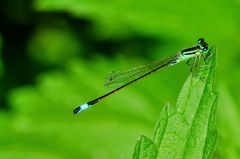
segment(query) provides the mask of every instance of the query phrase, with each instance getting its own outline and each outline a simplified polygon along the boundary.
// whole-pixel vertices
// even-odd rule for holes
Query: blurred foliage
[[[41,24],[44,26],[38,26],[40,27],[36,30],[35,34],[29,44],[29,51],[30,57],[31,57],[38,62],[46,65],[47,64],[53,65],[56,64],[60,64],[62,65],[65,61],[69,59],[77,56],[77,53],[81,53],[81,43],[78,43],[78,41],[69,28],[62,22],[55,21],[47,24]]]
[[[240,113],[239,106],[237,106],[229,91],[224,84],[221,84],[220,87],[221,92],[219,100],[219,109],[218,124],[220,132],[219,146],[218,147],[219,158],[223,158],[238,159],[240,155],[240,137],[239,139],[240,129],[239,125],[240,121]]]
[[[220,95],[218,124],[219,130],[219,138],[216,155],[220,159],[232,159],[239,158],[240,146],[239,130],[240,92],[239,85],[240,75],[239,71],[240,47],[239,31],[240,21],[239,13],[240,3],[236,1],[209,1],[205,0],[189,1],[161,1],[153,0],[147,1],[139,0],[120,1],[74,0],[34,0],[12,1],[2,0],[0,6],[1,17],[0,33],[5,43],[0,42],[2,62],[4,63],[4,71],[2,75],[0,95],[0,106],[7,109],[0,111],[0,129],[5,131],[0,131],[0,158],[49,158],[53,159],[68,158],[89,158],[94,159],[131,158],[136,140],[140,134],[150,136],[157,118],[164,104],[168,102],[174,104],[184,81],[189,73],[189,68],[183,63],[154,74],[121,91],[90,109],[76,116],[72,116],[72,111],[76,106],[108,92],[102,87],[105,75],[112,70],[125,69],[129,68],[171,55],[180,49],[195,45],[198,38],[203,36],[210,44],[215,44],[218,50],[217,75],[217,81],[221,83],[219,89]],[[1,61],[0,63],[0,76],[1,74]]]
[[[2,38],[0,34],[0,79],[3,74],[3,66],[1,54],[2,49],[1,51],[2,45]]]
[[[0,33],[0,82],[2,86],[2,78],[4,74],[4,71],[2,57],[2,44],[3,46],[2,41],[2,37]],[[0,97],[3,96],[4,92],[1,88],[0,91]],[[2,102],[0,102],[0,109],[2,106]]]

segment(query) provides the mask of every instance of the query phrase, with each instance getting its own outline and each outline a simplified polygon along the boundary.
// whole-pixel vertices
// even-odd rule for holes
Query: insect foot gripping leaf
[[[206,63],[206,66],[200,68],[198,72],[195,75],[191,74],[186,81],[180,93],[176,107],[171,106],[168,104],[163,108],[155,130],[152,142],[149,138],[142,136],[135,146],[135,150],[133,156],[134,159],[204,159],[208,159],[212,158],[215,151],[216,143],[218,134],[215,128],[215,118],[217,103],[217,96],[215,90],[215,81],[214,83],[216,67],[215,65],[216,61],[216,51],[215,47],[212,47],[209,53],[210,55]]]

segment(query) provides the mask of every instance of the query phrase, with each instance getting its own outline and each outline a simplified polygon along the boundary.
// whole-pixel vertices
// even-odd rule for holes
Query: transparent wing
[[[170,57],[156,61],[146,65],[144,65],[127,70],[123,71],[113,71],[109,73],[106,77],[106,80],[104,86],[108,88],[112,88],[113,89],[121,86],[138,78],[149,72],[150,72],[164,65],[165,65],[175,59],[176,56],[172,56]]]

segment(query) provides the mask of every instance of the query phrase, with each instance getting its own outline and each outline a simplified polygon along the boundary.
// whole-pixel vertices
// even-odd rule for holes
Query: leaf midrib
[[[198,105],[196,113],[195,112],[193,120],[190,127],[190,128],[187,133],[187,137],[185,138],[187,138],[187,142],[185,142],[184,150],[183,153],[182,158],[185,158],[186,157],[186,153],[188,149],[188,146],[185,145],[188,145],[190,139],[190,135],[193,129],[193,125],[195,124],[196,120],[196,116],[198,113],[200,108],[200,104],[201,104],[203,99],[204,93],[203,93],[202,92],[200,100],[198,103]],[[204,87],[203,92],[204,92],[205,92],[208,80],[208,77],[210,72],[209,70],[206,76],[207,80],[205,80],[204,85]]]

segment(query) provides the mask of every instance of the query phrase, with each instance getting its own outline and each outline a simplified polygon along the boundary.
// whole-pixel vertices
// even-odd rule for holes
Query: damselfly
[[[160,69],[165,67],[174,65],[182,61],[187,61],[188,64],[191,59],[193,59],[193,61],[191,65],[191,72],[193,67],[193,66],[197,66],[199,64],[200,58],[206,59],[208,51],[209,51],[208,45],[204,40],[203,38],[200,38],[197,45],[186,49],[180,50],[177,54],[164,59],[159,60],[147,65],[145,65],[138,67],[122,72],[112,72],[107,78],[107,82],[106,80],[105,86],[110,87],[114,85],[118,85],[119,87],[108,93],[95,99],[88,102],[80,106],[73,110],[73,113],[76,114],[92,106],[100,101],[105,98],[125,87],[139,80],[156,71]]]

